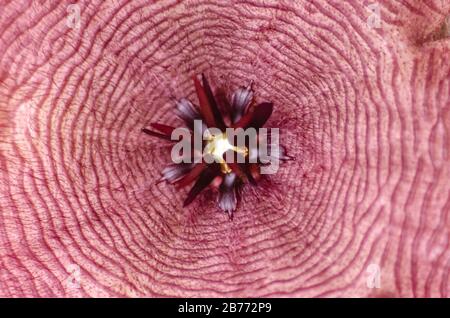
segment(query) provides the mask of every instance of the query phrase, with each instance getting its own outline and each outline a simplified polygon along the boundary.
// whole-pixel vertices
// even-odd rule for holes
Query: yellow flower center
[[[206,149],[206,153],[211,155],[214,157],[215,161],[220,163],[221,167],[221,171],[224,173],[229,173],[232,171],[226,162],[224,158],[224,153],[228,151],[228,150],[232,150],[238,153],[240,153],[247,157],[248,151],[247,147],[237,147],[229,143],[228,139],[225,133],[219,135],[210,137],[207,144]]]

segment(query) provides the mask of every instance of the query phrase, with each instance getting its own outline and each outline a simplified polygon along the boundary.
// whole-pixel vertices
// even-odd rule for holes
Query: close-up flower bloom
[[[255,298],[247,306],[230,306],[238,301],[219,302],[235,309],[279,314],[280,304],[261,298],[449,298],[450,286],[450,0],[236,0],[75,0],[0,0],[0,297],[111,297],[182,298],[180,308],[172,304],[167,312],[194,312],[212,316],[226,307],[184,300],[191,298]]]
[[[172,163],[162,170],[162,179],[180,187],[194,183],[184,202],[184,206],[189,205],[202,190],[211,185],[217,190],[218,194],[217,198],[218,206],[232,218],[236,209],[241,187],[247,182],[255,186],[261,177],[260,164],[267,164],[263,158],[263,148],[269,158],[276,161],[294,159],[286,154],[285,147],[271,141],[272,134],[250,134],[244,145],[236,146],[234,140],[237,135],[230,136],[226,134],[227,129],[240,129],[243,134],[247,128],[255,132],[266,124],[273,112],[273,103],[265,102],[254,105],[253,100],[254,93],[250,85],[246,87],[242,86],[233,92],[230,99],[224,98],[220,106],[216,99],[206,77],[202,74],[201,83],[197,77],[193,78],[199,106],[195,105],[185,97],[176,102],[174,112],[194,134],[198,133],[202,138],[207,133],[207,143],[205,149],[195,149],[189,153],[189,157],[181,163]],[[142,131],[147,134],[165,140],[172,140],[171,135],[177,128],[159,123],[151,123],[152,130],[143,127]],[[219,134],[213,134],[208,131],[212,128],[219,129]],[[201,153],[200,162],[194,158],[196,153]],[[213,160],[209,163],[204,160],[206,156],[211,156]],[[190,145],[194,145],[193,135],[190,135]],[[200,123],[197,130],[195,123],[197,119]],[[227,161],[227,157],[233,160]],[[253,156],[255,160],[250,160]]]

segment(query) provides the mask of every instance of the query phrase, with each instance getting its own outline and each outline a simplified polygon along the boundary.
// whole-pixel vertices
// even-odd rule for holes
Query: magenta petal
[[[172,141],[170,136],[160,133],[144,128],[143,127],[142,132],[143,132],[151,136],[158,137],[158,138],[170,141]]]
[[[218,88],[217,90],[216,88],[215,96],[219,109],[219,110],[223,110],[224,113],[227,114],[230,119],[230,121],[232,116],[233,110],[232,112],[232,107],[229,101],[226,93],[224,89],[222,88]]]
[[[171,164],[165,167],[162,171],[162,176],[161,180],[165,180],[169,182],[169,183],[173,183],[180,179],[188,173],[192,169],[193,165],[194,164],[185,163],[182,163],[178,164]]]
[[[203,171],[198,178],[196,182],[189,192],[187,197],[184,202],[183,206],[186,206],[190,204],[200,192],[210,184],[214,179],[217,176],[221,173],[220,171],[220,167],[216,164],[211,164],[205,169]]]
[[[239,88],[233,93],[232,98],[232,122],[235,123],[240,120],[242,116],[246,111],[246,110],[253,99],[253,92],[250,85],[247,87],[241,87]]]
[[[237,200],[235,187],[235,183],[237,176],[235,173],[229,173],[224,176],[222,183],[219,190],[218,202],[219,206],[223,211],[228,213],[229,217],[232,218],[232,217],[237,205]]]
[[[164,124],[154,123],[149,124],[155,129],[166,135],[170,137],[172,133],[175,129],[175,127],[169,126]]]
[[[249,127],[253,127],[253,128],[257,129],[263,126],[271,116],[273,109],[273,103],[264,102],[264,103],[259,104],[255,107],[253,112],[246,113],[238,122],[232,125],[233,128],[241,128],[245,129]]]
[[[201,116],[197,109],[188,99],[184,98],[182,98],[176,102],[176,108],[178,117],[179,117],[185,122],[188,127],[192,128],[193,126],[193,121],[201,118]]]
[[[222,129],[222,130],[226,128],[223,118],[223,117],[219,109],[216,101],[209,84],[203,73],[202,76],[202,84],[207,97],[216,123],[217,124],[217,128]]]
[[[261,103],[256,107],[254,112],[253,113],[253,117],[250,126],[255,128],[256,129],[261,128],[259,127],[265,126],[264,125],[270,117],[272,113],[273,109],[273,104],[271,103]]]
[[[206,78],[202,74],[202,82],[201,84],[197,77],[193,77],[195,87],[196,91],[199,101],[199,107],[200,112],[208,127],[213,127],[221,129],[225,129],[225,125],[223,121],[223,118],[218,108]]]
[[[235,173],[232,172],[225,175],[221,184],[220,187],[221,190],[225,190],[226,191],[232,188],[234,188],[234,184],[236,180],[237,176]]]
[[[231,219],[233,217],[233,213],[236,209],[237,205],[237,200],[236,196],[235,189],[225,192],[223,192],[219,193],[219,200],[218,198],[219,204],[218,202],[220,209],[221,209],[228,214]]]

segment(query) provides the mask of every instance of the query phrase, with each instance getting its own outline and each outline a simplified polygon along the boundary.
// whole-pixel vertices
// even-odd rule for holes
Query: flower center
[[[226,174],[232,171],[225,160],[224,155],[228,150],[232,150],[238,153],[240,153],[247,157],[248,151],[247,147],[237,147],[229,143],[228,139],[225,133],[219,135],[213,136],[209,139],[204,152],[213,156],[216,162],[220,163],[221,167],[221,171]]]

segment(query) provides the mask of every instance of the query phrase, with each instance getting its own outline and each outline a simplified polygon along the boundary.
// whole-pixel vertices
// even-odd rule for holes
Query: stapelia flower
[[[278,160],[287,160],[292,159],[281,146],[275,145],[270,142],[270,134],[264,137],[256,135],[256,143],[246,142],[245,147],[235,147],[227,140],[226,128],[253,128],[257,130],[265,125],[273,110],[273,104],[268,102],[253,105],[253,91],[251,86],[238,88],[232,95],[231,100],[222,97],[220,109],[217,101],[205,76],[202,74],[201,83],[197,76],[193,78],[199,105],[197,106],[187,99],[183,98],[177,101],[175,107],[175,114],[183,120],[188,129],[193,133],[195,120],[201,120],[203,124],[200,134],[207,133],[209,128],[219,128],[223,135],[210,135],[205,148],[201,152],[203,156],[208,155],[215,158],[215,162],[207,163],[205,159],[195,163],[192,156],[190,163],[170,164],[162,170],[162,180],[183,187],[194,182],[184,202],[184,206],[189,205],[201,191],[210,186],[215,187],[218,192],[218,206],[232,218],[237,205],[241,187],[246,183],[256,184],[261,177],[260,170],[263,163],[260,159],[259,145],[264,142],[267,146],[269,156]],[[145,128],[141,130],[148,135],[171,141],[171,135],[175,128],[170,126],[158,123],[151,123],[152,130]],[[228,162],[224,159],[230,151],[234,159],[238,156],[243,156],[243,160]]]

